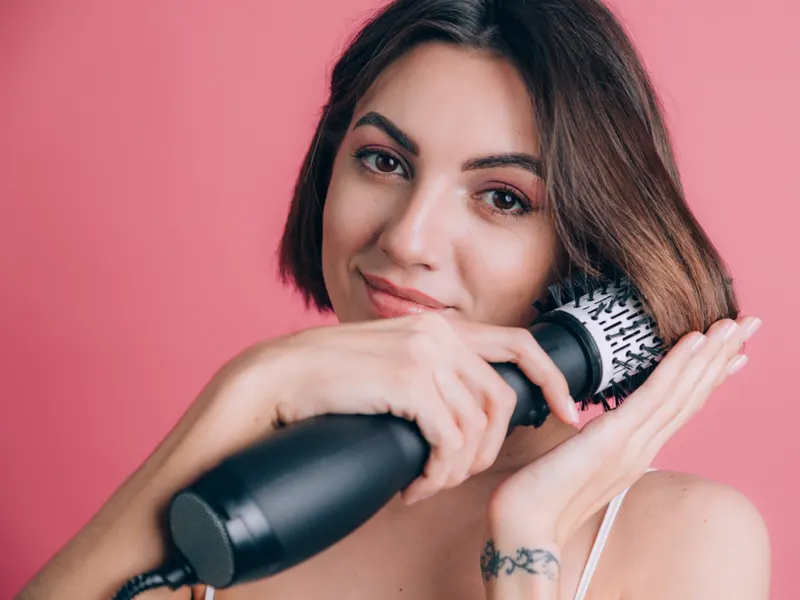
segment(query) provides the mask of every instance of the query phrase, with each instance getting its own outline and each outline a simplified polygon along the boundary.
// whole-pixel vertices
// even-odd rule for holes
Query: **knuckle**
[[[422,362],[426,362],[431,358],[436,355],[436,343],[432,337],[426,331],[420,330],[413,330],[407,338],[407,350],[414,364]]]
[[[443,461],[447,461],[451,457],[456,454],[463,446],[463,438],[459,435],[448,435],[448,431],[452,431],[452,427],[448,427],[445,423],[439,422],[437,426],[439,430],[441,442],[439,446],[440,450],[440,456]]]
[[[739,327],[738,323],[732,319],[726,318],[718,321],[713,324],[710,329],[712,329],[714,333],[711,337],[714,344],[719,348],[723,346],[725,342],[723,340],[725,331],[726,333],[730,327]]]
[[[488,417],[482,410],[475,408],[469,411],[465,418],[465,428],[472,434],[482,434],[487,429],[488,423]]]
[[[448,488],[455,487],[462,483],[469,477],[469,472],[468,467],[463,466],[459,466],[451,471],[444,486]]]
[[[472,473],[475,473],[483,471],[489,468],[493,464],[494,460],[494,456],[493,456],[487,452],[482,454],[477,457],[473,464]]]
[[[438,312],[432,311],[426,311],[413,316],[414,322],[414,326],[418,329],[429,332],[442,332],[447,326],[445,319]]]
[[[500,393],[500,400],[501,406],[507,410],[514,410],[517,405],[517,394],[511,386],[504,382]]]
[[[412,398],[417,398],[420,393],[423,381],[419,367],[418,361],[414,359],[412,354],[412,359],[397,363],[391,371],[394,385],[398,388],[405,391],[410,403]]]
[[[432,486],[435,490],[443,489],[447,484],[450,477],[451,468],[450,467],[450,461],[442,460],[437,469],[431,473],[430,481]]]
[[[513,412],[517,402],[517,396],[515,391],[507,384],[502,380],[494,391],[489,396],[488,401],[496,408],[495,412],[504,415],[508,415]]]
[[[295,408],[292,403],[282,402],[278,402],[275,406],[275,412],[278,422],[283,423],[290,423],[297,420]]]
[[[511,348],[516,356],[532,355],[535,350],[535,346],[536,342],[530,332],[525,329],[520,328],[511,329],[510,338]]]
[[[476,459],[476,460],[470,470],[470,476],[472,476],[481,473],[486,470],[491,466],[490,462],[483,458]]]

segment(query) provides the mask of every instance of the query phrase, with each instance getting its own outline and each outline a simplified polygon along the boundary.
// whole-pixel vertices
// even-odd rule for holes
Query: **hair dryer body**
[[[390,415],[324,415],[298,422],[270,434],[265,440],[225,460],[173,498],[168,512],[173,541],[202,581],[218,588],[266,577],[290,567],[327,548],[354,531],[423,472],[430,448],[414,422]],[[582,342],[570,331],[568,315],[555,322],[539,322],[530,329],[536,339],[566,375],[573,395],[587,390],[595,378]],[[517,393],[518,400],[508,431],[519,425],[539,426],[550,412],[539,388],[531,383],[515,365],[509,363],[493,365]]]

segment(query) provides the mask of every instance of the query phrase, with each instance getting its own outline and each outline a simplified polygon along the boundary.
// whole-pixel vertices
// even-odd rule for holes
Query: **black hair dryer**
[[[201,582],[220,588],[273,575],[321,552],[355,530],[422,473],[430,448],[414,422],[388,415],[323,415],[292,424],[271,433],[265,440],[225,460],[173,497],[168,512],[170,532],[176,547]],[[573,397],[588,396],[597,384],[600,365],[587,347],[586,335],[577,319],[558,311],[543,315],[529,330],[567,378]],[[494,364],[495,368],[514,389],[519,397],[508,431],[520,425],[540,426],[550,412],[539,388],[530,382],[514,364]]]

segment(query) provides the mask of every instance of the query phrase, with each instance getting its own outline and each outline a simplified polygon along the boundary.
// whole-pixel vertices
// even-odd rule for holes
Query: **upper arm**
[[[687,475],[673,474],[665,485],[657,486],[651,482],[652,489],[644,491],[639,499],[634,520],[639,522],[639,532],[649,532],[639,538],[650,546],[640,548],[640,557],[644,555],[644,568],[626,578],[630,583],[628,598],[654,600],[706,600],[712,598],[724,598],[728,600],[765,600],[769,599],[771,550],[768,532],[762,516],[750,500],[738,490],[722,484]]]

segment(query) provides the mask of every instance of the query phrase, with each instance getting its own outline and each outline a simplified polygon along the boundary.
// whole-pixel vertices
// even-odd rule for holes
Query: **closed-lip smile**
[[[396,285],[384,278],[374,275],[361,273],[367,285],[370,298],[374,307],[384,316],[395,316],[428,310],[441,310],[447,308],[446,305],[418,290],[411,288],[404,288]]]

